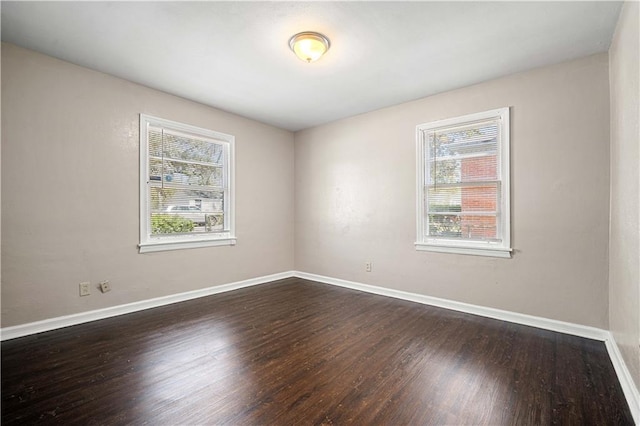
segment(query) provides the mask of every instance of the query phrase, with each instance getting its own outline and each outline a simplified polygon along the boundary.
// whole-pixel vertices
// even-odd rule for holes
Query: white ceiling
[[[609,46],[621,6],[620,2],[12,2],[2,1],[2,40],[170,93],[293,131],[476,83],[512,73],[605,51]],[[297,59],[289,49],[288,40],[293,34],[307,30],[320,31],[330,38],[332,45],[328,53],[316,63],[308,64]]]

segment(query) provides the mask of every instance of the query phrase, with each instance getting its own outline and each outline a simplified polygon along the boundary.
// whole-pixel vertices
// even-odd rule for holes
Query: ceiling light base
[[[322,34],[315,32],[308,31],[295,34],[289,41],[289,45],[291,49],[296,55],[300,59],[308,63],[314,62],[326,53],[330,46],[330,42],[328,38]]]

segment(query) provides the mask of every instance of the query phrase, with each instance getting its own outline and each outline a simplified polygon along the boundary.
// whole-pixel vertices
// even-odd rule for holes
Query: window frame
[[[509,107],[504,107],[487,111],[441,120],[425,123],[416,126],[416,158],[417,188],[416,192],[417,202],[417,237],[414,248],[419,251],[427,251],[507,258],[511,258],[510,195],[510,114]],[[502,237],[502,241],[472,241],[454,238],[430,238],[427,234],[429,224],[428,219],[426,181],[431,154],[427,148],[428,140],[426,136],[429,131],[458,127],[492,119],[499,120],[499,139],[498,143],[499,157],[498,163],[499,201],[499,209],[495,215],[498,229]]]
[[[140,124],[139,128],[140,150],[139,191],[140,199],[139,209],[140,219],[139,253],[217,246],[235,245],[237,240],[235,233],[235,137],[227,134],[140,113]],[[223,210],[225,218],[225,222],[228,221],[228,232],[182,235],[163,234],[155,236],[151,234],[151,219],[149,173],[150,156],[149,149],[149,126],[163,127],[168,130],[190,134],[195,137],[211,141],[223,145],[226,153],[223,168],[224,205]]]

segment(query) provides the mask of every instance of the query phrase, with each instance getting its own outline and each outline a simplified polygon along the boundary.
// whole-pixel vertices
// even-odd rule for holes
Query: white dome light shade
[[[296,55],[299,58],[304,61],[309,63],[317,60],[330,48],[330,42],[328,38],[320,33],[312,32],[302,32],[293,36],[289,41],[289,45],[291,49]]]

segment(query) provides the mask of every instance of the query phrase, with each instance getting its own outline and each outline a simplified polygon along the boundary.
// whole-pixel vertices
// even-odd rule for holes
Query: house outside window
[[[510,245],[509,124],[509,108],[503,108],[480,113],[418,125],[417,130],[417,232],[416,250],[422,250],[499,257],[510,257],[511,249]]]
[[[233,136],[172,121],[140,114],[140,253],[147,252],[235,244],[233,187],[234,143]]]

